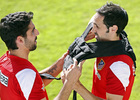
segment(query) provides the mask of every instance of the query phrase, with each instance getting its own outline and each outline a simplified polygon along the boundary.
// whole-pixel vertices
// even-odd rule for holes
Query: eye
[[[32,31],[32,34],[34,34],[35,26]]]

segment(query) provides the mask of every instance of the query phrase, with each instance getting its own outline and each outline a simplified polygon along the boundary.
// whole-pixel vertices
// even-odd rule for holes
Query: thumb
[[[73,57],[74,63],[73,65],[75,66],[73,67],[77,67],[78,61],[74,58]]]
[[[65,70],[61,72],[61,78],[63,85],[65,81],[65,74],[66,70],[64,69]]]
[[[82,71],[82,66],[85,61],[85,60],[79,63],[79,70]]]

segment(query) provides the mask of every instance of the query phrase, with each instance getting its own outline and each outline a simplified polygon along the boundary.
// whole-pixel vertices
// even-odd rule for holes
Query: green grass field
[[[76,37],[81,35],[85,29],[89,21],[93,14],[95,14],[95,10],[102,6],[103,5],[108,1],[104,0],[0,0],[0,18],[1,18],[10,13],[16,12],[19,11],[30,11],[34,12],[34,17],[33,21],[40,33],[38,37],[38,48],[34,51],[30,53],[30,55],[29,59],[35,66],[38,70],[39,71],[49,66],[55,62],[61,55],[67,51],[67,49]],[[135,81],[132,91],[131,95],[130,100],[140,100],[140,94],[139,96],[140,86],[140,72],[139,68],[140,64],[140,39],[140,26],[139,28],[140,22],[140,0],[112,0],[113,3],[116,3],[123,7],[123,8],[127,10],[129,17],[129,22],[125,30],[127,32],[129,40],[136,54],[137,60],[136,62],[137,64],[136,74]],[[80,79],[81,81],[87,89],[91,91],[92,79],[92,73],[94,61],[94,59],[89,59],[91,60],[87,60],[83,66],[83,70],[82,75]],[[62,82],[60,81],[56,81],[54,80],[51,84],[46,87],[50,100],[54,100],[53,99],[59,92],[62,86]],[[0,40],[0,56],[2,56],[7,50],[4,43]],[[79,95],[78,96],[78,100],[83,100]],[[69,100],[72,100],[72,95],[71,95]]]

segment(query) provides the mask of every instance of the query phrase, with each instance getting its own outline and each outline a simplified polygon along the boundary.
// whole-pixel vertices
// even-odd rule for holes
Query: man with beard
[[[45,86],[49,84],[52,80],[45,79],[41,79],[40,75],[36,69],[28,60],[28,56],[30,52],[31,51],[35,50],[37,46],[37,37],[39,33],[32,21],[33,17],[33,13],[32,12],[26,13],[28,12],[17,12],[8,15],[1,19],[0,26],[0,35],[2,39],[5,43],[8,49],[8,50],[0,59],[0,96],[1,100],[48,100],[48,97],[45,88]],[[66,87],[70,88],[68,92],[69,92],[69,94],[72,89],[73,88],[68,85],[71,85],[75,81],[70,81],[73,78],[80,77],[81,67],[79,69],[75,61],[74,67],[72,64],[71,71],[66,71],[67,76],[69,76],[69,73],[73,75],[74,75],[75,71],[78,72],[79,70],[79,73],[73,77],[68,77],[69,81],[65,84],[64,85],[61,92],[60,91],[60,95],[57,96],[56,100],[59,100],[59,98],[65,99],[67,97],[61,97],[63,93],[67,93],[67,89],[64,88]],[[55,77],[56,76],[62,71],[63,63],[64,63],[64,59],[68,53],[65,53],[60,59],[51,66],[41,71],[40,73],[46,73],[50,74]],[[69,82],[70,82],[71,83],[67,84]]]
[[[78,81],[74,87],[74,90],[80,94],[84,99],[85,100],[128,100],[130,96],[132,87],[134,82],[135,70],[135,64],[132,58],[134,58],[124,54],[119,54],[121,55],[109,56],[97,57],[96,60],[94,67],[93,75],[93,79],[92,92],[90,92]],[[93,23],[93,27],[85,39],[86,41],[91,39],[94,38],[99,42],[106,43],[104,42],[110,41],[112,42],[121,40],[123,35],[123,31],[128,22],[128,16],[126,11],[118,5],[112,3],[108,3],[104,5],[101,8],[97,9],[96,13],[91,19],[89,23]],[[126,46],[128,46],[128,41],[127,44]],[[108,49],[107,47],[106,50]]]

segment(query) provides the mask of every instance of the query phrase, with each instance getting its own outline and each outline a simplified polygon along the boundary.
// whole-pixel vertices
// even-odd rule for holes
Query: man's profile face
[[[26,32],[27,36],[25,38],[25,45],[27,49],[28,47],[29,51],[32,51],[36,49],[37,45],[37,35],[39,35],[39,33],[37,29],[35,29],[35,26],[32,22],[31,20],[30,23],[28,27],[28,31]]]
[[[104,20],[104,16],[102,16],[98,13],[97,13],[91,18],[90,22],[94,23],[93,24],[93,29],[90,31],[94,32],[96,40],[99,41],[107,41],[109,37],[108,31],[109,33],[109,31],[103,21]]]

